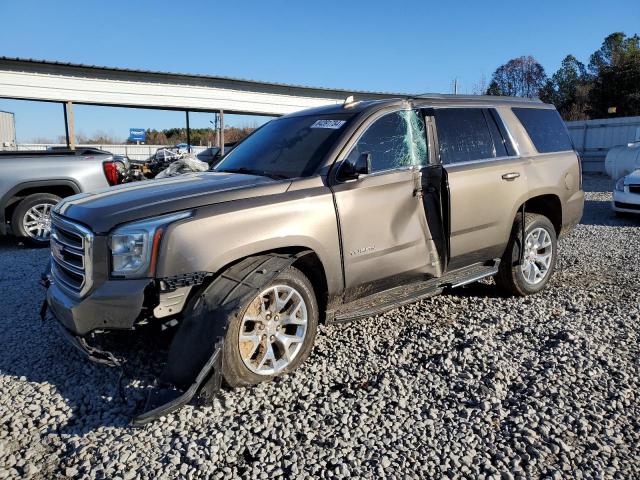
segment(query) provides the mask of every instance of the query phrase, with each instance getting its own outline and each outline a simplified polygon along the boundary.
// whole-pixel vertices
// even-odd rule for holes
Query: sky
[[[469,2],[324,0],[319,2],[274,0],[250,1],[174,1],[154,0],[64,1],[0,0],[0,55],[129,68],[225,76],[304,85],[402,93],[451,92],[453,79],[457,79],[460,93],[471,93],[482,77],[488,80],[498,65],[521,55],[533,55],[551,75],[564,57],[571,53],[586,64],[591,53],[597,49],[606,35],[613,32],[640,33],[640,1],[500,1]],[[184,125],[184,113],[79,106],[75,108],[76,130],[89,135],[99,131],[125,139],[130,127],[158,129]],[[18,141],[26,141],[41,137],[53,138],[64,134],[61,105],[0,100],[0,110],[15,111]],[[265,121],[260,117],[224,116],[228,125],[252,125]],[[205,127],[213,116],[204,114],[191,121],[191,127]]]

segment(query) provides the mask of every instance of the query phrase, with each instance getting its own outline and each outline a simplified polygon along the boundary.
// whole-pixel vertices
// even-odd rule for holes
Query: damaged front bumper
[[[222,379],[222,342],[217,343],[214,353],[203,367],[194,381],[186,390],[182,390],[170,387],[153,389],[149,394],[143,413],[135,416],[132,421],[133,425],[138,426],[142,426],[174,411],[189,403],[193,397],[197,394],[201,387],[206,384],[209,392],[214,392],[220,390]]]
[[[50,281],[50,277],[47,271],[43,276],[42,283],[47,290],[46,297],[41,316],[45,320],[47,310],[51,313],[61,335],[67,343],[89,360],[107,366],[125,368],[126,359],[93,345],[92,338],[100,334],[95,331],[124,330],[133,330],[142,309],[145,297],[145,291],[149,286],[149,279],[109,282],[104,283],[90,295],[82,299],[69,295],[66,291]],[[142,412],[135,415],[132,421],[133,425],[143,425],[172,412],[189,403],[199,390],[202,385],[207,384],[207,390],[212,393],[220,387],[221,379],[221,342],[214,354],[205,364],[194,382],[187,388],[181,389],[171,385],[158,385],[149,391],[148,397]]]
[[[214,354],[207,362],[199,373],[195,381],[186,389],[182,390],[169,385],[157,386],[149,391],[145,405],[141,413],[137,413],[132,420],[132,424],[136,426],[142,426],[170,413],[189,403],[199,391],[200,387],[206,383],[210,392],[216,392],[221,387],[222,341],[217,346]],[[127,360],[112,353],[91,345],[84,337],[74,335],[58,322],[58,327],[64,339],[85,357],[94,362],[112,367],[119,367],[124,368]]]
[[[62,325],[58,323],[58,327],[63,338],[78,351],[92,361],[101,364],[113,367],[118,367],[124,365],[124,359],[118,357],[112,353],[90,345],[84,337],[76,336],[71,333]]]
[[[223,370],[224,340],[230,320],[239,316],[242,306],[259,294],[263,288],[308,251],[303,251],[293,254],[270,253],[245,258],[214,277],[211,282],[188,301],[182,312],[183,300],[167,296],[166,310],[180,305],[181,317],[180,324],[172,340],[164,370],[149,393],[144,411],[133,419],[133,425],[144,425],[185,405],[201,390],[211,395],[220,388]],[[148,280],[139,283],[125,281],[106,282],[83,301],[68,296],[52,283],[48,289],[46,301],[65,332],[65,336],[90,359],[104,364],[124,367],[124,363],[114,355],[91,346],[84,337],[95,330],[126,328],[132,329],[143,307]],[[170,289],[177,295],[179,289],[185,286],[177,284]],[[109,292],[113,293],[117,289],[118,298],[110,298]],[[41,314],[46,317],[46,308]],[[161,317],[165,311],[158,311]]]
[[[47,302],[51,311],[58,321],[68,330],[75,335],[84,336],[97,329],[126,330],[132,329],[143,307],[145,292],[151,282],[147,279],[139,280],[113,281],[103,283],[85,298],[78,298],[69,294],[62,288],[53,282],[47,290]]]

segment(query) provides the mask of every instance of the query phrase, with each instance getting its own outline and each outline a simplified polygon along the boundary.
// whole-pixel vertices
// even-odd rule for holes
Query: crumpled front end
[[[222,272],[195,272],[167,278],[109,279],[108,249],[104,237],[91,236],[89,249],[87,237],[75,238],[58,230],[52,238],[52,259],[45,305],[59,324],[64,337],[91,360],[105,365],[126,368],[127,359],[104,349],[95,340],[102,335],[114,331],[134,331],[150,325],[169,326],[175,330],[168,350],[166,363],[149,394],[143,411],[135,416],[133,424],[142,425],[171,412],[186,404],[199,392],[204,389],[211,394],[218,390],[221,383],[223,347],[229,319],[239,314],[240,307],[305,252],[294,255],[272,253],[245,258]],[[88,282],[92,285],[85,294],[83,289]]]

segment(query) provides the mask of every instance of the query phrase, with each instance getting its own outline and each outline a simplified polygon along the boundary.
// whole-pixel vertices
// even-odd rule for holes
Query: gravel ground
[[[558,270],[547,291],[525,299],[500,297],[489,282],[472,285],[373,318],[345,325],[321,327],[311,359],[294,375],[254,388],[222,392],[212,404],[189,407],[141,429],[126,425],[139,395],[140,380],[125,378],[127,402],[117,395],[118,371],[83,361],[58,335],[52,322],[40,323],[37,314],[43,293],[36,281],[48,252],[25,249],[6,239],[0,242],[0,283],[2,287],[0,369],[0,478],[22,476],[35,478],[80,477],[111,478],[240,477],[435,477],[508,478],[527,477],[564,478],[640,478],[639,326],[640,219],[616,219],[608,207],[610,180],[596,176],[584,178],[588,197],[583,223],[561,244]],[[144,360],[137,359],[142,378],[151,376]]]

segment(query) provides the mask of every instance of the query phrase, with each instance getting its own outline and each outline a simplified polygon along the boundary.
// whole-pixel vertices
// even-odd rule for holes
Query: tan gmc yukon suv
[[[343,321],[372,315],[492,275],[498,287],[514,295],[535,294],[545,287],[554,272],[559,239],[581,219],[584,198],[579,161],[560,116],[552,106],[535,101],[494,97],[432,95],[418,98],[352,102],[294,113],[269,122],[250,135],[209,172],[115,187],[62,200],[52,213],[51,262],[46,303],[69,340],[94,360],[115,366],[124,360],[103,348],[102,339],[114,330],[129,330],[161,325],[174,329],[165,367],[138,423],[144,423],[189,401],[198,390],[216,390],[223,379],[231,387],[252,385],[296,369],[311,353],[318,323]]]

